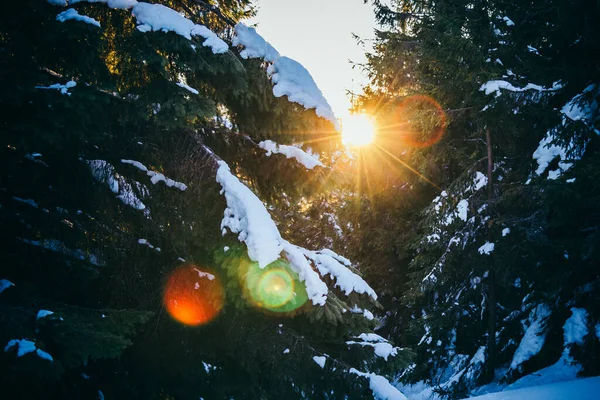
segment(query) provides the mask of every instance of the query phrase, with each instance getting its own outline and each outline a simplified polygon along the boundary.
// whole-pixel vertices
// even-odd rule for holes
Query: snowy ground
[[[519,388],[496,386],[496,392],[468,398],[462,400],[573,400],[595,400],[600,398],[600,376],[591,378],[577,379],[555,383],[541,384],[541,385]],[[421,384],[399,387],[402,393],[410,400],[441,400],[442,398],[437,395],[431,387]],[[487,387],[492,391],[492,387]]]
[[[519,400],[521,399],[532,400],[594,400],[600,398],[600,377],[589,378],[551,384],[520,389],[503,391],[470,398],[471,400],[475,399],[480,400]]]

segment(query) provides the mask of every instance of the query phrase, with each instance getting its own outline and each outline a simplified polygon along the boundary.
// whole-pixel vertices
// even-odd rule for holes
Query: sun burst
[[[352,114],[343,119],[342,130],[342,140],[345,145],[356,147],[366,146],[372,143],[375,138],[375,127],[372,119],[363,114]]]

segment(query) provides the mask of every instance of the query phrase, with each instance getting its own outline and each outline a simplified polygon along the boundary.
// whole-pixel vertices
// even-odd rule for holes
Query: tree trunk
[[[495,287],[496,283],[495,271],[492,266],[488,272],[487,285],[488,291],[487,295],[488,319],[487,356],[486,376],[485,377],[487,382],[493,380],[494,376],[496,352],[496,302],[497,304]],[[494,214],[492,205],[494,192],[493,191],[493,155],[490,128],[486,128],[487,156],[488,163],[487,174],[488,181],[487,188],[487,204],[490,217]],[[488,242],[492,242],[491,228],[488,222],[487,231],[487,238]],[[492,217],[489,222],[493,221]]]

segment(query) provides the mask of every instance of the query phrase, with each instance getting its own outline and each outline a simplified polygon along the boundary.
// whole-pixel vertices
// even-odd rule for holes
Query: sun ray
[[[377,144],[375,142],[375,146],[385,153],[393,159],[398,162],[425,181],[432,185],[433,186],[437,189],[441,191],[442,189],[430,180],[408,164],[392,154]]]

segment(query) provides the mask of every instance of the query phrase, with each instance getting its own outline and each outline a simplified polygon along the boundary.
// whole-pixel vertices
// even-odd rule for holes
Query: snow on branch
[[[93,177],[99,182],[106,185],[113,193],[117,194],[117,198],[125,204],[137,210],[142,210],[146,216],[149,216],[149,211],[146,206],[136,195],[130,183],[116,173],[114,168],[111,164],[104,160],[87,160],[87,163],[91,170]],[[133,181],[140,193],[144,193],[148,190],[137,181]]]
[[[524,92],[530,90],[541,92],[555,91],[560,89],[564,86],[559,82],[555,82],[551,88],[546,88],[536,84],[528,83],[526,86],[521,88],[513,86],[512,84],[506,81],[502,80],[492,80],[485,83],[480,87],[479,91],[484,91],[486,95],[493,93],[495,93],[495,97],[499,97],[501,94],[501,90],[506,90],[512,92]]]
[[[235,27],[235,35],[232,42],[233,46],[242,46],[245,48],[240,52],[240,56],[245,59],[252,58],[261,58],[268,62],[272,62],[281,57],[280,53],[268,42],[257,33],[255,29],[239,22]]]
[[[166,177],[162,174],[154,171],[149,170],[146,166],[141,163],[137,161],[133,160],[122,159],[121,162],[124,164],[129,164],[146,173],[151,179],[152,184],[156,185],[159,182],[164,182],[167,187],[173,187],[183,191],[187,190],[187,186],[183,183],[176,181]]]
[[[226,53],[229,49],[228,45],[213,32],[204,25],[196,24],[176,11],[160,4],[154,4],[132,0],[70,0],[68,4],[72,5],[80,2],[101,3],[105,4],[109,7],[115,9],[131,10],[132,15],[136,18],[138,24],[137,29],[142,32],[157,31],[167,32],[171,31],[191,40],[193,36],[199,36],[204,38],[203,46],[211,48],[214,54],[219,54]],[[68,1],[62,0],[47,0],[50,4],[62,6],[66,6]]]
[[[336,130],[340,129],[339,122],[335,116],[331,107],[316,84],[309,72],[301,64],[294,60],[280,55],[273,47],[252,28],[240,22],[235,27],[234,45],[245,47],[240,54],[243,58],[261,58],[270,63],[267,72],[273,83],[273,92],[276,97],[287,96],[289,101],[297,103],[308,109],[315,109],[317,115],[332,122]]]
[[[155,31],[174,32],[190,40],[194,36],[200,36],[204,38],[203,46],[210,47],[214,54],[226,53],[228,50],[228,45],[213,32],[203,25],[195,24],[193,22],[172,9],[159,4],[144,3],[140,2],[133,7],[132,13],[136,18],[139,24],[137,29],[142,32]]]
[[[377,295],[361,277],[349,270],[343,261],[348,261],[329,250],[317,251],[311,251],[295,245],[283,239],[275,223],[260,199],[231,172],[227,164],[219,159],[216,180],[221,185],[227,204],[221,226],[224,235],[228,229],[233,233],[238,234],[238,239],[246,244],[249,258],[258,263],[259,267],[263,268],[280,258],[283,253],[290,263],[290,267],[298,274],[300,281],[304,282],[309,297],[314,305],[324,305],[327,298],[328,288],[320,276],[329,275],[336,280],[336,286],[348,295],[352,292],[369,295],[376,300]],[[319,273],[312,268],[311,261],[314,263]]]
[[[300,148],[295,146],[283,145],[278,144],[270,140],[266,140],[259,143],[258,144],[259,147],[267,151],[266,155],[269,156],[274,153],[277,154],[282,154],[289,158],[295,158],[299,163],[303,165],[308,169],[312,169],[316,166],[324,166],[315,155],[309,154]]]
[[[393,357],[397,355],[399,348],[395,347],[382,337],[378,335],[371,333],[368,334],[364,333],[359,335],[356,339],[360,339],[362,341],[347,341],[346,344],[349,345],[359,345],[365,347],[373,347],[375,355],[379,357],[384,358],[386,362],[389,356]]]
[[[62,93],[61,94],[70,96],[72,94],[68,90],[76,86],[77,84],[75,81],[71,80],[63,84],[58,84],[60,83],[53,84],[49,86],[35,86],[36,89],[57,90],[58,90]]]
[[[64,22],[68,20],[74,20],[83,22],[94,26],[101,27],[100,23],[95,19],[78,13],[76,9],[71,8],[57,15],[56,20],[60,22]]]
[[[594,98],[587,100],[585,96],[592,91],[597,91],[597,85],[590,85],[564,105],[560,111],[562,118],[561,123],[547,132],[545,137],[540,141],[538,147],[533,154],[533,158],[537,161],[538,167],[534,173],[539,176],[544,173],[554,159],[559,157],[558,168],[548,172],[548,179],[555,180],[572,167],[573,163],[581,158],[586,150],[587,140],[582,144],[578,144],[574,139],[569,140],[563,143],[558,140],[557,134],[560,128],[572,122],[580,122],[600,135],[600,131],[594,128],[594,124],[598,117],[598,110],[600,106]]]

